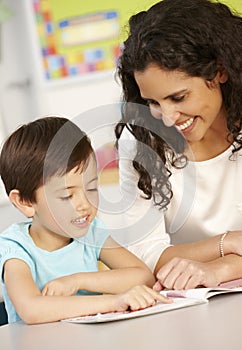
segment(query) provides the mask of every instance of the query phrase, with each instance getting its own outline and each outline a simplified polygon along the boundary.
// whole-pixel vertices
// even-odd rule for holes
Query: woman
[[[123,193],[128,198],[133,198],[128,202],[130,207],[126,214],[131,230],[143,227],[144,222],[151,224],[148,236],[132,245],[130,249],[145,260],[154,271],[158,279],[155,288],[159,290],[163,287],[180,289],[193,288],[199,285],[215,286],[227,281],[242,277],[241,241],[242,237],[242,137],[241,133],[242,115],[242,20],[240,16],[232,13],[226,5],[205,0],[163,0],[149,9],[131,17],[129,36],[125,42],[118,69],[118,73],[122,83],[124,99],[122,119],[116,128],[120,158],[120,176]],[[130,193],[135,186],[137,190],[136,198]],[[155,211],[155,220],[150,218]]]

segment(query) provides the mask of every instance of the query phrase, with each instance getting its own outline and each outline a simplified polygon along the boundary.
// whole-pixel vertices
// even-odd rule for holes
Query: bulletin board
[[[240,0],[219,0],[223,3],[227,5],[231,8],[232,11],[235,11],[241,15],[242,15],[242,1]]]
[[[67,77],[86,76],[96,72],[103,72],[112,70],[116,65],[120,52],[120,46],[126,35],[126,26],[131,15],[148,8],[158,0],[54,0],[31,0],[32,2],[41,56],[43,74],[45,81],[62,81]],[[220,0],[241,13],[242,13],[242,0]]]
[[[131,15],[140,11],[148,8],[156,2],[155,0],[91,0],[85,1],[81,0],[31,0],[32,2],[41,56],[44,79],[47,81],[62,81],[67,77],[85,76],[97,72],[110,71],[116,66],[117,60],[120,54],[120,46],[125,36],[125,25]]]

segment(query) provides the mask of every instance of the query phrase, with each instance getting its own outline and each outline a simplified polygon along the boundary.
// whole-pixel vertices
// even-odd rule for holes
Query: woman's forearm
[[[242,231],[228,231],[227,235],[220,234],[205,240],[191,243],[172,246],[167,248],[160,257],[156,266],[154,273],[156,275],[160,268],[173,258],[177,257],[194,261],[208,263],[213,271],[215,272],[217,281],[220,283],[242,277]],[[221,257],[221,253],[226,256]]]
[[[173,258],[178,257],[198,261],[203,262],[207,262],[216,259],[220,257],[220,242],[221,236],[220,234],[213,237],[200,241],[191,243],[174,245],[175,246],[170,246],[164,250],[159,259],[156,265],[154,272],[156,274],[161,267]],[[225,250],[227,254],[228,252],[227,247]],[[228,246],[228,239],[226,243]]]
[[[236,279],[242,278],[242,257],[235,254],[229,254],[224,257],[220,258],[219,258],[215,260],[208,263],[214,270],[219,284]]]

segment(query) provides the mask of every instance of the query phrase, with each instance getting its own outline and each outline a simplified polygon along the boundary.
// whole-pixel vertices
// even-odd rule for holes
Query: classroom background
[[[122,43],[126,36],[128,18],[135,13],[148,8],[157,0],[90,0],[86,1],[70,0],[1,0],[0,5],[0,143],[14,130],[23,123],[48,115],[57,115],[66,116],[74,121],[80,119],[86,132],[91,131],[97,155],[100,169],[105,168],[100,177],[103,197],[107,202],[119,196],[118,187],[117,162],[113,147],[114,136],[113,131],[113,126],[120,116],[119,102],[121,95],[121,89],[115,78],[115,67],[122,47]],[[9,202],[1,183],[0,188],[0,232],[12,223],[25,219]],[[242,13],[242,0],[221,0],[232,8]],[[94,130],[94,124],[99,126]]]

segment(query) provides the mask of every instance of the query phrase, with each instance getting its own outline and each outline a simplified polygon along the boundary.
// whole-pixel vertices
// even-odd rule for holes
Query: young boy
[[[56,117],[46,117],[32,122],[17,129],[6,141],[2,149],[0,159],[0,173],[10,200],[26,217],[31,218],[29,221],[12,225],[0,235],[0,268],[4,298],[9,322],[15,322],[21,319],[28,324],[33,324],[56,321],[66,318],[98,313],[125,310],[129,308],[135,310],[152,305],[157,301],[168,302],[170,301],[148,287],[154,285],[154,277],[148,268],[137,258],[114,241],[109,235],[102,222],[96,218],[98,202],[97,173],[95,156],[89,140],[79,128],[68,119]],[[97,260],[103,261],[111,270],[105,271],[98,271]]]

